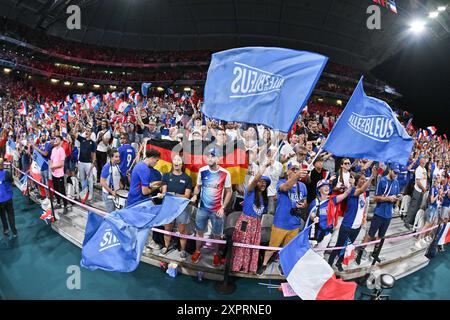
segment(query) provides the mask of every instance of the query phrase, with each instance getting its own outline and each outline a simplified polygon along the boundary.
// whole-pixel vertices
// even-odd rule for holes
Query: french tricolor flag
[[[344,265],[348,265],[355,257],[355,246],[352,244],[350,244],[346,246],[344,255],[343,262]]]
[[[429,126],[428,128],[427,126],[427,130],[432,134],[430,135],[434,135],[437,131],[437,128],[433,126]]]
[[[304,300],[354,300],[355,293],[357,285],[355,282],[347,282],[337,279],[333,270],[326,261],[311,249],[308,239],[308,227],[298,235],[280,251],[280,260],[283,271],[289,284],[299,297]]]
[[[450,242],[450,223],[447,223],[445,228],[444,228],[443,232],[440,236],[438,241],[438,245],[442,245],[446,244]]]

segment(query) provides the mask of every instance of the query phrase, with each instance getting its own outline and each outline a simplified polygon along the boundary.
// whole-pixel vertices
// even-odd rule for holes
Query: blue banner
[[[228,50],[213,54],[209,68],[205,88],[205,98],[202,111],[207,117],[219,120],[245,122],[243,123],[261,124],[283,132],[288,132],[305,105],[327,61],[327,57],[313,53],[281,48],[255,47],[247,47]]]
[[[184,211],[190,201],[185,198],[177,197],[166,194],[162,205],[154,205],[151,200],[145,201],[118,211],[114,211],[103,218],[93,213],[89,213],[82,250],[82,259],[80,265],[91,270],[100,269],[108,271],[127,272],[132,272],[137,268],[149,233],[150,228],[166,224],[172,221]]]
[[[345,108],[331,132],[323,148],[335,155],[340,157],[365,158],[386,163],[391,162],[401,164],[406,164],[411,153],[414,141],[407,133],[405,129],[398,120],[391,108],[387,103],[379,99],[367,96],[364,91],[363,86],[363,76],[359,82]]]

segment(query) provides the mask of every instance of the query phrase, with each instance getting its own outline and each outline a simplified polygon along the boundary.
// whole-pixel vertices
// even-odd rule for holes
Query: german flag
[[[180,153],[177,147],[180,143],[176,141],[165,140],[161,139],[152,139],[147,141],[146,150],[153,148],[160,152],[161,156],[159,160],[154,168],[161,172],[162,174],[170,172],[172,168],[172,160],[173,156]]]
[[[199,169],[207,164],[207,154],[213,147],[216,150],[219,161],[219,165],[229,171],[231,175],[232,184],[242,184],[247,173],[248,165],[248,156],[242,143],[235,142],[220,146],[214,143],[210,143],[203,141],[190,141],[182,143],[165,140],[152,139],[147,142],[147,149],[152,148],[156,149],[161,153],[161,157],[155,168],[163,173],[170,172],[172,166],[171,161],[172,157],[177,154],[182,155],[185,171],[192,179],[195,186]]]

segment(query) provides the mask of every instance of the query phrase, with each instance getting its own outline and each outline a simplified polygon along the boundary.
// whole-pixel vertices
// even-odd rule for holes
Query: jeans
[[[412,198],[408,209],[406,221],[408,224],[413,225],[414,223],[417,212],[419,209],[422,202],[423,194],[422,192],[418,192],[415,188],[412,195]]]
[[[346,245],[348,239],[353,244],[356,239],[360,231],[360,228],[356,229],[351,229],[350,227],[340,226],[338,238],[335,246],[340,247]],[[333,264],[336,257],[339,253],[339,256],[338,263],[342,263],[344,256],[345,249],[341,249],[343,250],[332,250],[329,257],[328,262],[331,266]]]
[[[0,202],[0,217],[2,222],[3,228],[4,231],[8,230],[8,221],[9,222],[9,226],[14,234],[18,233],[17,232],[15,225],[15,217],[14,212],[13,203],[12,199],[5,202]],[[7,219],[6,217],[7,214]]]
[[[93,182],[92,169],[92,165],[91,163],[79,162],[79,175],[81,183],[82,189],[83,191],[86,185],[87,187],[88,185],[89,195],[89,200],[91,200],[93,195]]]
[[[110,199],[107,197],[111,196],[113,196],[108,193],[102,192],[102,195],[105,206],[107,212],[110,213],[116,210],[116,208],[113,199]]]

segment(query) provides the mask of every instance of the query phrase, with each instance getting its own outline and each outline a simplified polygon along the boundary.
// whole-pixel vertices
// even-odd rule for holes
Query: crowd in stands
[[[84,44],[80,48],[79,43],[65,40],[45,34],[45,33],[33,30],[28,27],[0,17],[0,33],[18,40],[32,44],[39,48],[44,49],[52,53],[56,53],[72,57],[108,62],[145,63],[165,63],[184,62],[207,61],[210,59],[211,52],[203,50],[201,51],[160,51],[156,52],[139,50],[122,49],[99,47],[94,45]]]
[[[134,103],[133,92],[123,90],[115,95],[104,95],[100,106],[95,108],[83,103],[76,103],[66,93],[54,92],[51,85],[29,88],[26,82],[17,81],[1,76],[1,85],[7,87],[0,103],[0,157],[5,157],[25,172],[37,171],[43,182],[52,180],[55,190],[79,201],[91,202],[95,183],[101,186],[105,206],[109,212],[115,209],[112,201],[118,190],[129,187],[128,206],[152,195],[162,199],[167,192],[187,198],[196,206],[195,227],[197,236],[203,237],[211,220],[211,237],[222,238],[225,220],[235,211],[242,212],[237,219],[233,241],[259,245],[261,240],[262,219],[264,215],[273,215],[269,247],[285,246],[306,225],[312,225],[310,237],[314,247],[326,248],[333,237],[338,237],[337,244],[344,244],[357,238],[363,224],[367,223],[368,190],[374,189],[376,206],[366,241],[385,236],[396,207],[400,205],[403,195],[412,195],[412,200],[405,221],[406,228],[412,228],[424,197],[428,194],[429,202],[425,215],[427,226],[447,221],[450,196],[450,155],[447,139],[434,135],[430,138],[416,138],[414,131],[409,132],[415,139],[413,151],[407,165],[376,163],[366,159],[339,158],[327,152],[317,155],[342,110],[314,103],[298,119],[287,136],[265,127],[232,122],[226,123],[209,120],[201,114],[202,99],[193,92],[185,100],[171,93],[162,98],[151,96]],[[207,165],[201,168],[194,182],[183,170],[183,157],[171,158],[173,168],[170,173],[159,172],[155,167],[162,154],[155,149],[146,146],[156,139],[172,141],[199,140],[211,143],[206,149]],[[248,154],[248,168],[243,184],[232,184],[232,174],[220,165],[220,151],[227,143],[235,141],[243,145]],[[274,255],[268,250],[261,258],[258,250],[246,248],[234,248],[232,270],[262,274]],[[160,243],[155,239],[148,245],[164,254],[169,250],[170,238]],[[189,213],[185,212],[175,222],[180,233],[185,233]],[[202,242],[198,242],[189,259],[196,264],[202,257]],[[133,107],[127,112],[117,107],[116,99],[129,100]],[[330,264],[342,271],[342,255],[328,257]],[[36,149],[48,163],[38,168],[32,155]],[[329,208],[335,208],[339,218],[338,223],[329,222],[327,218]],[[65,213],[72,208],[66,200],[57,197],[56,207],[63,207]],[[222,262],[219,248],[214,249],[213,264],[218,267]],[[181,243],[180,259],[187,259],[186,243]],[[429,234],[425,234],[418,243],[419,247],[429,243]],[[46,111],[37,113],[36,108],[41,105],[47,105]],[[358,259],[366,258],[365,250],[359,250]],[[172,230],[174,222],[165,226],[165,230]],[[61,116],[62,111],[71,113],[70,117]],[[42,199],[47,197],[45,190],[41,195]],[[87,199],[81,194],[85,190]]]

